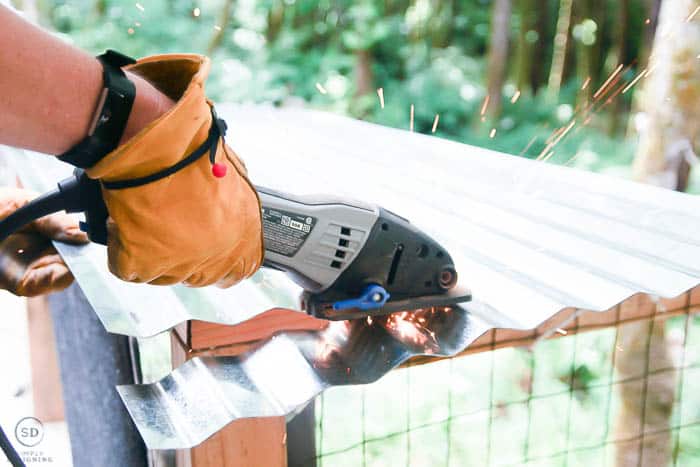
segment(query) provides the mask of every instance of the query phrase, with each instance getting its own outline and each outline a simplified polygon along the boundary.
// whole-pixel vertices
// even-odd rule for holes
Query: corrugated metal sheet
[[[245,159],[254,183],[298,194],[329,193],[375,202],[408,218],[445,245],[457,264],[461,282],[472,290],[474,301],[463,305],[472,327],[456,347],[464,346],[488,328],[532,328],[566,307],[603,311],[638,291],[671,298],[698,284],[700,276],[700,244],[694,237],[700,226],[700,202],[692,196],[515,157],[428,136],[390,129],[327,114],[295,109],[276,110],[263,107],[219,106],[218,111],[229,123],[229,143]],[[246,360],[195,359],[156,385],[120,389],[150,448],[190,446],[236,417],[264,415],[272,403],[277,413],[290,413],[327,385],[322,375],[308,379],[315,360],[310,365],[294,364],[296,339],[282,338],[288,349],[271,351],[275,358],[249,356]],[[298,288],[277,273],[265,271],[249,282],[225,291],[214,289],[159,288],[121,283],[106,273],[103,249],[94,245],[87,249],[59,247],[102,321],[109,331],[141,336],[151,335],[189,318],[234,324],[275,306],[294,306]],[[59,164],[32,156],[24,159],[23,178],[36,189],[46,189]],[[287,368],[294,368],[309,387],[298,389],[299,398],[287,403],[275,402],[281,387],[288,386]],[[203,404],[198,387],[209,388],[222,396]],[[372,359],[381,340],[363,347],[363,358]],[[233,395],[245,389],[251,394],[238,403]],[[341,378],[327,384],[349,384],[360,380]],[[370,377],[374,378],[398,362],[392,361]],[[254,374],[259,365],[268,376],[260,378]],[[266,345],[258,355],[271,355]],[[204,420],[204,428],[193,428]]]
[[[288,333],[276,336],[256,351],[237,357],[198,357],[190,360],[156,384],[120,386],[118,390],[148,447],[152,449],[171,449],[195,446],[234,420],[249,417],[294,415],[319,393],[332,386],[369,383],[377,380],[395,367],[414,355],[454,355],[492,326],[459,307],[448,312],[428,310],[402,317],[396,315],[374,319],[371,325],[364,320],[332,322],[324,331]]]

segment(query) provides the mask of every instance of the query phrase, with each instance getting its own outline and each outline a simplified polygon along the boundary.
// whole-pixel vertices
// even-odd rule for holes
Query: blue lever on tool
[[[355,308],[362,310],[374,309],[382,307],[390,297],[390,294],[382,287],[376,284],[369,284],[360,296],[356,298],[343,300],[333,303],[333,310],[341,310]]]

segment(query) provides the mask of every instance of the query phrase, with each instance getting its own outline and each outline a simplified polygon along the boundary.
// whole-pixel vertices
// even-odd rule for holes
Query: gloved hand
[[[221,133],[226,129],[213,118],[211,104],[205,97],[204,84],[210,65],[208,58],[198,55],[166,55],[146,58],[124,69],[141,76],[177,103],[173,108],[86,171],[89,177],[102,180],[104,200],[110,215],[108,222],[108,253],[110,270],[123,280],[156,284],[185,283],[192,286],[203,286],[215,283],[224,287],[230,286],[251,275],[260,267],[263,256],[263,247],[260,202],[243,165],[234,152],[224,143]],[[203,155],[192,161],[193,152]]]
[[[72,283],[73,277],[66,265],[51,244],[51,239],[72,243],[86,243],[88,240],[85,234],[79,230],[77,223],[67,214],[55,214],[38,219],[17,233],[12,235],[0,244],[0,288],[21,296],[36,296],[63,289]],[[0,220],[5,218],[17,209],[28,203],[35,195],[30,191],[14,188],[0,188]]]

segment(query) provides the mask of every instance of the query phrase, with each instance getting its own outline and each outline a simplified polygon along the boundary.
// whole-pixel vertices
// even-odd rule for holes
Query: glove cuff
[[[191,154],[206,141],[213,121],[210,105],[205,96],[204,83],[209,73],[210,63],[208,57],[192,54],[174,54],[147,57],[124,69],[145,78],[158,89],[177,102],[175,106],[150,124],[127,142],[107,155],[99,162],[85,171],[92,178],[100,179],[107,182],[147,177],[156,174],[174,166]]]

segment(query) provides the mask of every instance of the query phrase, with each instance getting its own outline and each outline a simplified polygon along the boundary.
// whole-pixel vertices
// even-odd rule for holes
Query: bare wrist
[[[139,76],[132,73],[126,72],[130,80],[134,83],[136,90],[135,98],[129,118],[123,134],[119,144],[121,145],[127,142],[144,128],[164,114],[174,106],[175,102],[157,89],[147,81]]]

